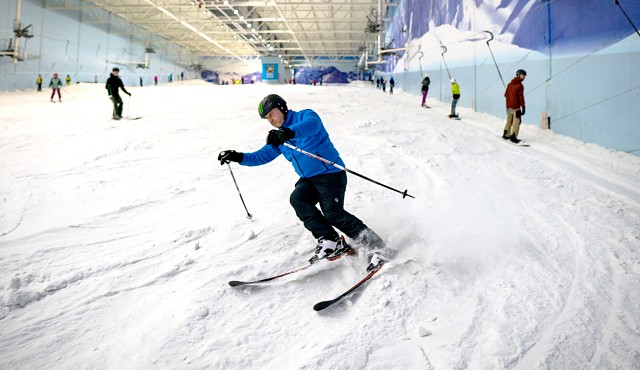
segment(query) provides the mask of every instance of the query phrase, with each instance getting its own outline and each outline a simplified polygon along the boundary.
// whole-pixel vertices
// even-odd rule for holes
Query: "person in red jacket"
[[[514,77],[508,85],[505,92],[506,103],[507,121],[504,129],[502,139],[508,139],[516,144],[522,141],[517,138],[521,120],[521,116],[525,114],[524,86],[522,85],[522,81],[526,78],[527,74],[525,70],[519,69],[516,73],[516,77]]]

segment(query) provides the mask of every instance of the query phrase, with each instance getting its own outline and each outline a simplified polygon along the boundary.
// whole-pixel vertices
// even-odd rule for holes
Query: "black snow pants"
[[[117,94],[113,94],[111,98],[114,106],[113,115],[114,118],[118,118],[122,117],[123,106],[123,102],[121,97]]]
[[[326,239],[335,240],[339,237],[334,227],[338,229],[361,245],[370,248],[384,248],[384,243],[380,237],[355,216],[344,210],[344,198],[347,182],[347,176],[345,172],[336,172],[312,177],[299,179],[295,185],[295,189],[290,196],[290,202],[299,218],[316,239],[321,237]],[[320,210],[316,207],[316,203],[320,205]]]

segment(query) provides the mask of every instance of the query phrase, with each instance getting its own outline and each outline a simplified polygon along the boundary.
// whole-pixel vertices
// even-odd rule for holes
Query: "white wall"
[[[98,26],[84,23],[91,21],[96,14],[102,12],[101,16],[106,16],[106,12],[99,10],[93,10],[89,13],[76,10],[56,11],[46,9],[40,1],[21,1],[21,23],[23,28],[31,24],[30,32],[35,36],[26,42],[27,60],[13,64],[11,57],[0,57],[0,90],[6,91],[34,88],[37,75],[42,73],[44,89],[55,71],[64,79],[68,73],[72,79],[72,83],[81,82],[93,82],[97,75],[99,83],[105,83],[113,66],[120,68],[120,75],[126,85],[139,85],[139,77],[143,77],[145,85],[153,83],[153,76],[158,75],[159,82],[166,82],[171,72],[175,81],[179,79],[180,72],[185,71],[185,77],[196,78],[196,73],[176,63],[177,57],[187,52],[167,43],[156,36],[148,36],[156,52],[148,55],[150,69],[136,68],[135,64],[121,64],[113,62],[145,62],[145,45],[139,40],[119,35],[112,34],[119,30],[107,25]],[[13,37],[13,21],[16,15],[16,0],[3,0],[3,10],[0,14],[0,39],[6,40]],[[26,41],[22,38],[21,45]]]

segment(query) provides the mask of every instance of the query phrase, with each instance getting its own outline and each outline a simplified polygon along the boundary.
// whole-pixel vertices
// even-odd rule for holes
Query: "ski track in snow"
[[[499,139],[503,120],[460,107],[461,122],[447,119],[448,104],[429,100],[430,110],[419,107],[419,98],[399,91],[392,97],[360,82],[345,86],[213,86],[198,82],[131,89],[130,111],[142,120],[112,121],[102,85],[83,84],[65,88],[63,104],[50,104],[37,92],[2,93],[0,134],[0,349],[0,368],[53,368],[376,369],[640,369],[640,186],[640,158],[582,143],[524,124],[520,134],[532,147],[522,148]],[[303,266],[315,247],[287,201],[297,177],[284,159],[256,168],[231,165],[252,218],[248,221],[228,169],[215,161],[220,149],[258,150],[271,126],[256,116],[255,103],[272,91],[283,95],[292,109],[313,108],[320,115],[348,168],[416,197],[409,199],[350,174],[345,206],[387,240],[393,260],[361,290],[328,310],[314,313],[312,304],[335,297],[364,276],[365,253],[327,262],[269,284],[231,288],[227,281],[259,279]]]

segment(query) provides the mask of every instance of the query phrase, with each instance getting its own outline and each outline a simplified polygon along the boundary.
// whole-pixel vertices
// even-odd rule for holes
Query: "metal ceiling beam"
[[[194,4],[187,0],[44,0],[46,9],[61,11],[71,10],[82,11],[83,24],[111,24],[109,33],[115,35],[142,35],[146,32],[157,35],[199,56],[214,58],[229,58],[244,62],[249,58],[271,55],[281,55],[283,59],[294,57],[304,59],[306,63],[313,64],[321,57],[330,58],[357,57],[362,55],[362,48],[373,35],[364,33],[373,14],[371,9],[376,9],[379,13],[397,4],[378,0],[250,0],[246,1],[232,0],[193,0]],[[97,10],[104,10],[118,16],[105,19]],[[374,14],[379,22],[383,22],[382,14]]]

